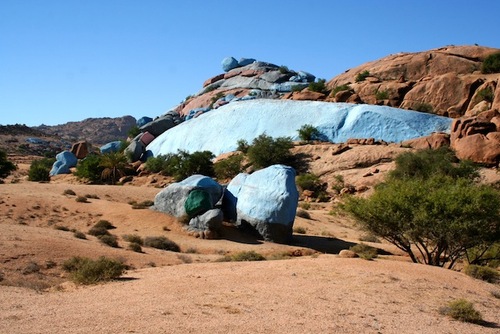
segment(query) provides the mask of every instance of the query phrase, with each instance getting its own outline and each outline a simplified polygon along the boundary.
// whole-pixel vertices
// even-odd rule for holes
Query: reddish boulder
[[[450,147],[450,135],[445,133],[433,133],[429,136],[422,137],[402,142],[402,146],[408,146],[417,149],[436,149],[442,147]]]
[[[73,153],[77,158],[78,159],[82,159],[86,157],[88,155],[89,151],[89,144],[85,141],[79,141],[81,142],[74,143],[71,148],[71,153]]]
[[[203,83],[203,87],[205,87],[222,79],[224,79],[225,74],[223,73],[216,76],[212,77],[208,79]]]

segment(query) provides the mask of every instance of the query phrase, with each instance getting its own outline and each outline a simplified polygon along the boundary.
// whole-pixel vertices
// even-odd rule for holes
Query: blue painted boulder
[[[235,68],[240,67],[239,63],[238,62],[235,58],[231,57],[227,57],[223,59],[221,64],[224,71],[227,72]]]
[[[238,66],[241,67],[249,65],[255,62],[256,60],[252,58],[240,58],[240,60],[238,62]]]
[[[299,195],[295,183],[296,172],[293,168],[282,165],[274,165],[248,175],[243,173],[236,176],[229,184],[225,192],[223,206],[229,218],[236,212],[236,226],[248,224],[255,228],[265,240],[280,243],[290,243],[292,239],[294,221],[297,208]]]
[[[51,170],[48,174],[52,176],[62,174],[69,174],[70,172],[70,168],[76,166],[78,161],[76,155],[69,151],[65,151],[58,153],[56,156],[56,160],[53,165]]]
[[[136,121],[136,123],[137,127],[141,127],[153,121],[153,118],[145,116],[142,117]]]
[[[100,147],[100,150],[102,154],[113,153],[120,151],[120,150],[122,143],[121,141],[112,141],[114,142],[110,142]]]

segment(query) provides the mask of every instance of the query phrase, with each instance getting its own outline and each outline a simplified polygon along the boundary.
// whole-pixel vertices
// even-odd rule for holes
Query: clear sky
[[[479,45],[500,48],[500,0],[473,1],[467,0],[380,0],[376,1],[296,0],[178,0],[0,0],[0,124],[52,125],[81,120],[89,117],[158,116],[179,103],[187,96],[198,92],[206,79],[222,72],[221,61],[226,56],[251,58],[310,72],[320,78],[330,79],[348,69],[393,53],[422,51],[448,45]]]

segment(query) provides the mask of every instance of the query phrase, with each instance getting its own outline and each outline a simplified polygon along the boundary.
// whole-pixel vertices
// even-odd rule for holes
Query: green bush
[[[370,76],[370,72],[367,70],[364,71],[359,73],[358,73],[355,79],[355,82],[361,82],[366,80],[366,78]]]
[[[144,246],[165,250],[176,252],[180,252],[180,247],[174,242],[167,238],[163,236],[149,236],[151,237],[146,237],[144,240]]]
[[[28,180],[30,181],[39,182],[50,181],[50,171],[55,160],[50,158],[42,158],[44,159],[34,160],[30,166],[28,174]]]
[[[252,250],[253,251],[244,251],[230,255],[224,256],[223,258],[219,259],[220,262],[243,261],[263,261],[267,259],[262,255]]]
[[[70,273],[70,278],[75,282],[81,284],[95,284],[100,282],[109,281],[120,277],[125,271],[126,265],[121,262],[104,257],[94,260],[82,257],[74,257],[69,259],[63,263],[63,269]]]
[[[326,93],[326,84],[325,86],[326,80],[324,79],[318,79],[317,81],[309,83],[308,90],[315,92],[324,93]]]
[[[276,164],[280,164],[289,165],[292,161],[292,155],[290,149],[294,146],[290,137],[279,137],[275,139],[265,134],[262,134],[254,139],[248,150],[248,157],[253,166],[258,169],[264,168]]]
[[[98,237],[104,235],[108,235],[110,234],[108,230],[104,227],[97,227],[93,226],[88,232],[90,235]]]
[[[344,178],[342,175],[338,174],[334,176],[334,180],[333,180],[331,188],[339,194],[342,189],[346,187]]]
[[[7,159],[7,155],[5,151],[0,150],[0,178],[4,178],[8,176],[11,172],[17,169],[17,168],[12,162]]]
[[[133,242],[128,245],[128,249],[133,251],[135,252],[142,253],[142,248],[140,244]]]
[[[335,96],[338,92],[343,91],[348,91],[352,89],[349,85],[350,84],[342,84],[344,85],[340,85],[333,88],[331,94],[333,96]]]
[[[241,139],[237,141],[237,150],[245,154],[247,154],[248,150],[250,146],[246,140],[242,139]]]
[[[376,100],[385,100],[389,99],[389,94],[388,90],[385,90],[381,91],[376,91],[375,94]]]
[[[144,241],[143,238],[138,235],[134,234],[130,235],[123,235],[122,238],[126,241],[131,243],[135,243],[141,245],[141,246],[144,245]]]
[[[113,224],[106,220],[100,220],[93,226],[96,228],[103,228],[107,230],[116,228],[116,227],[112,225]]]
[[[214,171],[216,178],[220,180],[229,179],[234,177],[242,171],[243,155],[239,154],[234,154],[227,158],[222,160],[217,161],[214,165]]]
[[[317,128],[310,124],[304,124],[306,125],[302,125],[298,132],[300,140],[308,142],[314,140],[319,140],[320,132]]]
[[[480,323],[483,321],[482,316],[474,307],[472,303],[464,299],[458,299],[450,302],[447,306],[440,309],[440,311],[442,314],[450,316],[455,319],[464,322],[476,323]]]
[[[83,232],[79,231],[74,231],[73,237],[74,236],[75,238],[82,239],[86,239],[86,235]]]
[[[127,158],[124,153],[120,152],[113,152],[102,155],[100,159],[99,165],[102,169],[101,176],[101,180],[106,181],[110,181],[112,185],[115,184],[119,178],[123,177],[126,173],[128,166],[128,162]]]
[[[371,260],[378,257],[377,249],[375,248],[362,243],[361,243],[348,248],[355,253],[361,258],[365,259],[366,260]]]
[[[102,171],[103,173],[104,168],[101,164],[101,156],[95,154],[91,154],[86,157],[78,162],[75,173],[74,174],[80,179],[85,179],[92,183],[97,183],[101,181]]]
[[[146,162],[145,165],[145,169],[150,172],[154,173],[158,173],[162,172],[166,165],[166,158],[168,158],[164,155],[159,155],[155,157],[149,157]]]
[[[148,171],[157,172],[161,168],[162,174],[173,177],[177,182],[195,174],[201,174],[207,176],[214,176],[214,168],[212,160],[215,156],[209,151],[198,151],[191,154],[185,151],[180,150],[175,154],[172,153],[160,156],[156,158],[149,158],[146,163],[146,167]]]
[[[468,265],[465,269],[464,271],[467,275],[477,279],[483,280],[492,283],[494,283],[498,281],[500,277],[500,273],[496,270],[492,268],[484,266],[472,265]]]
[[[99,235],[98,238],[100,242],[104,244],[114,248],[118,248],[119,244],[118,246],[117,236],[110,234],[105,234],[103,235]]]
[[[500,198],[497,191],[491,186],[475,184],[477,173],[473,166],[453,163],[443,151],[436,150],[413,153],[396,160],[396,167],[385,183],[376,186],[374,194],[368,198],[349,197],[342,207],[355,218],[366,231],[389,241],[408,254],[414,262],[423,262],[430,265],[453,267],[457,260],[466,256],[470,262],[475,260],[468,252],[476,249],[479,259],[486,253],[477,249],[487,250],[491,245],[500,240]],[[419,250],[420,257],[413,252]]]
[[[494,99],[494,95],[493,91],[491,87],[487,87],[487,88],[482,89],[477,92],[477,96],[480,100],[481,101],[486,101],[492,103]]]
[[[433,108],[431,104],[423,102],[420,102],[413,104],[411,108],[413,110],[427,113],[431,113],[433,112]]]
[[[286,66],[283,65],[279,67],[278,70],[281,74],[286,74],[290,73],[290,71],[287,66]]]
[[[317,175],[310,173],[305,173],[307,174],[302,174],[297,176],[296,179],[296,185],[302,190],[308,190],[313,192],[313,197],[317,197],[320,193],[324,192],[326,187],[326,184],[321,181]]]
[[[481,72],[485,74],[494,73],[499,73],[500,71],[500,53],[493,53],[486,57],[482,64]]]
[[[87,197],[83,196],[79,196],[75,198],[75,201],[81,203],[88,203],[88,201]]]
[[[135,125],[128,130],[127,134],[128,138],[130,138],[132,139],[139,135],[141,132],[140,128],[136,125]]]

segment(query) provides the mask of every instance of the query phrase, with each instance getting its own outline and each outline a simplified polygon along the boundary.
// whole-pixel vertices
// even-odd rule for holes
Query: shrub
[[[376,100],[385,100],[389,99],[389,94],[388,90],[385,90],[381,91],[376,91],[375,94]]]
[[[325,86],[326,80],[324,79],[318,79],[317,81],[309,83],[308,90],[315,92],[324,93],[326,92],[326,84]]]
[[[88,201],[87,197],[83,196],[79,196],[75,198],[75,201],[81,203],[88,203]]]
[[[342,207],[355,218],[365,230],[392,243],[409,255],[413,262],[420,262],[441,267],[448,263],[448,268],[452,268],[457,260],[465,256],[472,262],[483,256],[485,252],[476,249],[488,249],[500,239],[500,199],[496,190],[490,186],[473,183],[477,173],[474,168],[451,163],[439,150],[430,152],[418,152],[400,159],[396,159],[396,168],[385,183],[376,186],[374,194],[368,198],[349,197]],[[436,158],[435,153],[444,160],[432,163]],[[471,257],[471,250],[477,250],[476,258]],[[417,255],[413,250],[418,250]]]
[[[230,255],[224,256],[223,258],[219,259],[220,262],[243,261],[263,261],[267,259],[262,255],[252,250],[253,251],[244,251]]]
[[[75,231],[73,235],[75,238],[82,239],[86,239],[86,236],[83,232],[79,231]]]
[[[326,186],[319,178],[317,175],[310,173],[305,173],[307,174],[302,174],[297,176],[296,179],[296,185],[302,190],[308,190],[314,192],[313,196],[315,197],[321,192],[325,190]]]
[[[309,213],[310,212],[308,212],[303,209],[299,209],[298,211],[297,209],[296,216],[306,219],[311,219],[311,217]]]
[[[128,249],[133,251],[135,252],[142,253],[142,248],[140,244],[133,242],[128,245]]]
[[[106,220],[100,220],[93,226],[96,228],[103,228],[107,230],[116,228],[116,227],[112,225],[113,224]]]
[[[145,209],[150,207],[155,204],[154,203],[154,202],[150,200],[146,200],[140,203],[133,203],[132,205],[132,209]]]
[[[304,234],[306,233],[306,229],[303,227],[295,227],[293,228],[293,232],[294,232],[298,234]]]
[[[118,278],[124,273],[126,267],[122,262],[102,257],[96,260],[82,257],[73,257],[63,263],[63,269],[71,274],[69,275],[73,281],[80,284],[93,284]]]
[[[136,125],[135,125],[129,129],[127,133],[128,138],[134,138],[140,134],[141,132],[140,128]]]
[[[67,190],[64,190],[63,194],[66,195],[68,195],[75,196],[76,194],[73,190],[69,189],[65,189]]]
[[[494,95],[493,91],[491,87],[487,87],[487,88],[482,89],[477,92],[477,96],[480,100],[481,101],[486,101],[492,103],[494,99]]]
[[[494,283],[499,280],[500,277],[500,273],[496,270],[492,268],[484,266],[472,265],[468,265],[465,269],[465,274],[474,278],[486,281],[492,283]]]
[[[174,242],[167,238],[163,236],[149,236],[151,237],[146,237],[144,240],[144,246],[165,250],[171,251],[178,252],[180,251],[180,247]]]
[[[217,161],[214,165],[214,172],[216,177],[220,180],[233,178],[242,171],[242,167],[243,155],[239,154],[235,154],[223,160]]]
[[[300,140],[309,142],[310,141],[314,140],[318,140],[321,133],[320,132],[317,128],[309,124],[304,124],[298,131],[297,129],[299,136]]]
[[[292,159],[292,155],[289,150],[294,146],[290,137],[279,137],[275,139],[265,134],[262,134],[254,139],[248,150],[248,157],[251,163],[258,169],[267,167],[276,164],[280,164],[289,165]]]
[[[88,234],[94,236],[98,237],[104,235],[108,235],[110,234],[108,230],[106,228],[102,227],[97,227],[93,226],[88,232]]]
[[[70,229],[68,227],[60,225],[57,225],[53,227],[57,230],[64,231],[68,232],[66,231],[70,231]]]
[[[55,160],[50,158],[42,158],[44,159],[34,160],[30,166],[28,174],[28,180],[30,181],[41,182],[50,181],[50,171]]]
[[[165,163],[162,170],[162,173],[169,176],[173,176],[176,181],[179,181],[195,174],[201,174],[207,176],[214,176],[213,164],[212,160],[215,156],[209,151],[198,151],[191,154],[185,151],[180,150],[175,154],[169,154],[165,155]]]
[[[478,323],[483,322],[482,317],[480,313],[475,309],[472,303],[464,299],[458,299],[450,302],[447,306],[440,309],[440,311],[442,314],[450,316],[455,319],[463,322]]]
[[[103,235],[99,235],[98,238],[100,242],[104,244],[114,248],[118,248],[117,236],[110,234],[105,234]]]
[[[250,146],[246,140],[242,139],[241,139],[237,141],[237,150],[245,154],[247,154],[248,150]]]
[[[144,241],[143,238],[138,235],[134,234],[130,235],[123,235],[122,238],[126,241],[131,243],[135,243],[141,245],[141,246],[144,245]]]
[[[500,71],[500,53],[495,53],[488,55],[485,59],[482,64],[481,72],[485,74],[494,73],[499,73]]]
[[[344,188],[345,188],[345,184],[344,177],[341,175],[338,174],[334,176],[334,180],[333,180],[331,188],[338,193]]]
[[[335,96],[338,92],[343,91],[347,91],[353,89],[347,84],[342,84],[344,85],[340,85],[333,88],[331,94],[333,96]]]
[[[367,70],[364,71],[359,73],[358,73],[355,79],[355,82],[360,82],[365,81],[368,76],[370,76],[370,72]]]
[[[431,104],[426,103],[422,102],[418,102],[418,103],[413,104],[411,108],[413,110],[422,112],[431,113],[433,112],[433,108]]]
[[[287,66],[286,66],[283,65],[279,67],[278,70],[281,74],[286,74],[290,73],[290,71]]]
[[[90,154],[83,159],[79,161],[76,167],[75,175],[81,179],[85,179],[92,183],[97,183],[101,180],[101,176],[104,169],[101,165],[101,156],[94,154]]]
[[[17,169],[17,168],[12,162],[7,159],[7,155],[5,151],[0,150],[0,178],[4,178],[8,176],[11,172]]]
[[[355,253],[361,258],[365,259],[366,260],[371,260],[378,257],[377,249],[375,248],[362,243],[361,243],[348,248]]]
[[[162,172],[166,165],[166,156],[164,155],[159,155],[155,157],[149,157],[146,162],[145,165],[145,169],[150,172],[154,173],[158,173]]]

